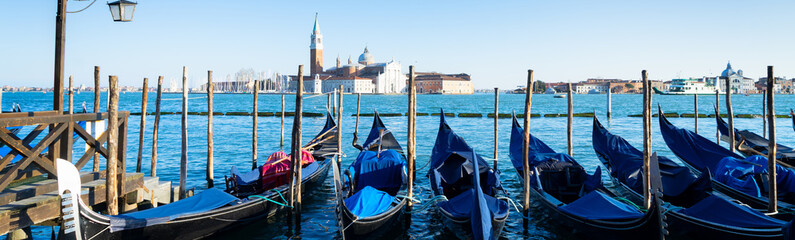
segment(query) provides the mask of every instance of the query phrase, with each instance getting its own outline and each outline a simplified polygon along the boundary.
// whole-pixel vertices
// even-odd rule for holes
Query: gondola
[[[577,236],[590,239],[598,238],[611,239],[654,239],[660,237],[660,225],[659,212],[655,203],[645,213],[634,206],[616,199],[616,195],[603,186],[601,180],[601,168],[597,166],[594,174],[588,174],[585,170],[577,161],[567,154],[557,153],[542,141],[531,134],[529,138],[528,157],[530,172],[530,186],[531,204],[548,216],[559,226]],[[509,155],[519,177],[523,180],[523,130],[514,115],[511,134]]]
[[[443,111],[441,112],[439,129],[430,158],[430,168],[428,174],[434,199],[444,199],[435,204],[435,208],[440,215],[446,228],[460,238],[469,239],[497,239],[501,233],[508,215],[508,202],[503,199],[496,199],[497,193],[503,191],[499,178],[499,172],[493,170],[482,157],[475,153],[473,149],[447,125]],[[473,169],[473,165],[478,167]]]
[[[240,198],[216,188],[207,189],[193,196],[165,205],[141,211],[112,216],[103,215],[94,211],[81,200],[75,201],[80,191],[80,180],[78,172],[70,162],[59,159],[57,165],[59,190],[64,200],[64,231],[67,238],[88,239],[193,239],[206,237],[275,215],[287,206],[283,194],[289,191],[287,184],[282,185],[264,192]],[[315,162],[304,168],[301,180],[303,194],[309,194],[313,188],[323,185],[332,159],[321,153],[329,153],[332,143],[319,144],[314,140],[306,144],[314,146],[310,151],[315,155]],[[336,125],[329,115],[325,126],[316,138],[324,136],[336,136]]]
[[[344,176],[343,191],[347,193],[338,199],[338,215],[343,229],[342,233],[346,239],[374,239],[385,238],[387,233],[394,232],[403,228],[404,224],[397,224],[403,219],[408,199],[399,194],[405,195],[406,169],[406,158],[402,148],[393,135],[385,126],[377,112],[374,116],[373,124],[368,136],[363,145],[353,144],[360,152],[355,160],[346,170]]]
[[[673,126],[659,109],[659,120],[661,133],[666,144],[672,152],[697,174],[707,171],[712,175],[712,182],[713,188],[735,199],[756,209],[766,209],[768,205],[767,186],[767,158],[760,156],[754,156],[745,158],[691,131]],[[779,210],[788,214],[774,216],[780,219],[788,220],[792,219],[793,208],[793,193],[795,193],[795,170],[777,165],[778,193]]]
[[[742,153],[746,157],[757,155],[768,156],[769,140],[755,133],[748,130],[737,130],[735,127],[735,141],[736,149]],[[776,156],[778,163],[791,169],[795,163],[795,149],[780,144],[776,144]],[[724,121],[720,115],[716,113],[716,117],[717,127],[721,136],[721,140],[728,143],[729,139],[728,124]]]
[[[756,210],[737,204],[723,194],[713,193],[709,174],[705,172],[698,176],[688,168],[677,164],[673,160],[659,155],[658,160],[663,188],[663,199],[665,203],[660,206],[666,217],[667,229],[671,238],[711,239],[780,239],[784,238],[782,230],[786,222],[770,217]],[[609,170],[610,176],[614,184],[625,197],[637,203],[642,202],[643,197],[642,193],[643,185],[642,175],[643,157],[642,152],[631,145],[623,138],[611,133],[594,116],[592,137],[593,147],[602,164]]]

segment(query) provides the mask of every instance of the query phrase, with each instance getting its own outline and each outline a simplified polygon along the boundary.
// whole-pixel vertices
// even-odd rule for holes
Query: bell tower
[[[316,12],[313,31],[311,36],[310,53],[310,72],[312,76],[323,72],[323,50],[322,35],[319,30],[318,20],[317,18],[317,14]]]

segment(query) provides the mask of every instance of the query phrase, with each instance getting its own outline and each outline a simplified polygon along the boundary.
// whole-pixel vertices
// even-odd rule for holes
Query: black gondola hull
[[[341,220],[345,229],[343,233],[346,239],[378,239],[389,238],[386,234],[404,230],[404,224],[396,224],[403,221],[405,217],[405,211],[407,203],[407,199],[404,199],[397,203],[393,203],[389,210],[383,213],[374,216],[353,220],[357,217],[346,208],[342,207],[341,212]]]
[[[457,219],[453,217],[449,214],[445,212],[440,208],[436,206],[436,211],[440,215],[442,215],[442,221],[446,229],[452,233],[457,237],[461,239],[473,239],[471,223],[470,219]],[[492,236],[499,237],[503,229],[508,216],[507,214],[505,218],[492,218]]]
[[[94,212],[81,206],[80,214],[82,235],[86,238],[101,239],[193,239],[202,238],[226,231],[269,217],[274,216],[288,207],[258,198],[254,198],[250,201],[197,214],[177,218],[166,223],[133,229],[128,229],[114,232],[110,232],[110,223],[108,218]],[[332,160],[325,160],[317,171],[302,181],[302,194],[311,194],[313,189],[323,185]],[[272,190],[260,195],[278,202],[282,202],[280,195]],[[276,189],[280,192],[285,193],[289,191],[285,185]]]

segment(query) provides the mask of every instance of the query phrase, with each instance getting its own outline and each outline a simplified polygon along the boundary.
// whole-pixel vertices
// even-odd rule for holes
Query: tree
[[[616,86],[612,88],[611,92],[614,93],[621,93],[623,92],[623,88],[625,87],[618,85],[620,86]]]
[[[536,80],[533,84],[533,92],[536,93],[542,93],[546,90],[546,86],[545,82],[544,82],[540,80]]]
[[[632,83],[628,83],[623,86],[626,87],[628,89],[634,89],[634,85]]]

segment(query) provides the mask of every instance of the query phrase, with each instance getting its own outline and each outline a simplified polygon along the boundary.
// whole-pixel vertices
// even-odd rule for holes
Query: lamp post
[[[77,13],[89,7],[73,12],[66,12],[66,6],[67,0],[58,0],[58,5],[56,18],[55,51],[54,78],[54,96],[53,109],[60,114],[63,110],[64,105],[63,101],[64,63],[65,27],[66,13]],[[137,3],[125,0],[119,0],[119,1],[108,3],[113,20],[117,22],[127,22],[132,20],[135,8]],[[96,0],[88,5],[91,6]]]

